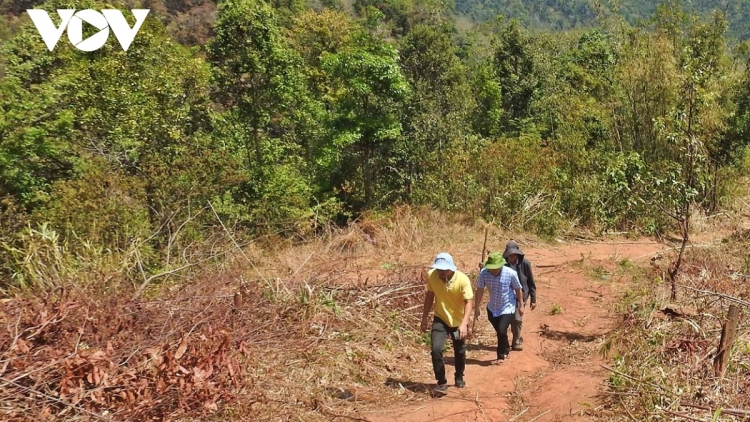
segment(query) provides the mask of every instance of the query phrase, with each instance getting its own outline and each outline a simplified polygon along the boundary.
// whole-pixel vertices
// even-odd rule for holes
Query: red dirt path
[[[416,405],[367,413],[371,422],[462,421],[576,421],[593,420],[592,414],[597,405],[597,400],[608,374],[599,364],[604,362],[598,352],[603,337],[613,326],[611,308],[629,279],[618,280],[616,266],[624,259],[643,265],[658,252],[666,249],[665,245],[650,240],[630,241],[620,239],[613,242],[580,243],[533,247],[521,243],[521,247],[534,265],[539,305],[533,312],[527,307],[524,323],[524,351],[511,353],[509,359],[499,366],[488,365],[495,355],[496,337],[483,312],[476,324],[477,337],[470,341],[465,379],[468,385],[463,390],[452,386],[445,397],[428,399]],[[426,372],[422,378],[408,381],[434,387],[432,372]],[[453,378],[452,352],[448,350],[448,380]],[[551,315],[554,303],[562,308],[562,314]],[[612,272],[605,280],[600,276],[607,271],[593,271],[598,267]],[[459,254],[456,261],[473,262]]]

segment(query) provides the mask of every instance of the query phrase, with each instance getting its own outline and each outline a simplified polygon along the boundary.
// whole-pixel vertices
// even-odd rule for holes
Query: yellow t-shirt
[[[456,327],[460,326],[464,316],[465,305],[464,300],[473,300],[474,296],[472,285],[467,275],[459,271],[455,271],[449,283],[444,282],[439,276],[435,269],[428,270],[428,291],[433,292],[435,296],[434,313],[450,327]]]

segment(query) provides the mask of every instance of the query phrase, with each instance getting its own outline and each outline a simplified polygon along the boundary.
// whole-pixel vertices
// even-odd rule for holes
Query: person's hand
[[[428,319],[427,317],[423,317],[422,322],[421,320],[420,332],[424,333],[427,332],[428,328]]]
[[[524,315],[524,306],[520,305],[518,305],[517,308],[520,317]]]
[[[478,265],[479,270],[481,271],[484,267],[484,263],[480,262]]]
[[[459,340],[462,340],[468,337],[468,325],[466,324],[461,324],[459,328],[460,334]]]
[[[480,311],[481,310],[477,309],[474,314],[474,318],[476,320],[474,321],[479,320],[480,316]]]
[[[531,305],[531,309],[532,311],[535,310],[536,306],[537,308],[537,304],[536,302],[532,302]]]

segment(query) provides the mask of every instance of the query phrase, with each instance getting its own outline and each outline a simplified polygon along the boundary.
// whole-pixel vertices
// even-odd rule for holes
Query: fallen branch
[[[337,419],[342,418],[355,421],[369,422],[369,420],[367,419],[360,418],[342,414],[338,414],[331,411],[329,411],[319,407],[319,408],[312,410],[316,410],[321,413],[331,418],[332,421]]]
[[[625,410],[628,415],[633,421],[634,422],[638,422],[638,420],[632,413],[624,403],[621,396],[620,398],[619,396],[619,400],[622,406]]]
[[[661,409],[661,410],[674,416],[679,417],[698,422],[706,422],[706,421],[684,414],[676,412],[666,409]]]
[[[527,422],[532,422],[540,418],[551,411],[551,409],[548,410],[531,419]]]
[[[75,409],[80,412],[87,414],[101,420],[110,421],[111,419],[85,409],[74,405],[58,398],[33,389],[4,378],[0,378],[0,380],[4,381],[7,385],[11,385],[30,394],[38,395],[46,399],[63,405]]]
[[[663,391],[668,392],[665,388],[660,386],[631,376],[606,366],[602,364],[600,364],[600,366],[612,372],[625,377],[633,381],[635,381],[639,383],[649,385]]]
[[[23,333],[18,333],[19,326],[21,319],[20,314],[15,326],[15,330],[16,334],[8,350],[9,353],[14,350],[18,340]],[[2,368],[0,368],[0,376],[4,375],[5,372],[11,360],[10,356],[5,362]]]
[[[151,276],[144,280],[142,284],[135,293],[131,299],[134,300],[141,296],[146,287],[150,284],[150,282],[157,278],[173,274],[193,266],[197,265],[201,263],[216,258],[212,256],[203,260],[194,263],[190,263],[174,269],[157,274]]]
[[[741,299],[725,294],[707,290],[699,289],[692,287],[680,284],[675,284],[679,287],[698,292],[702,293],[721,297],[727,299],[743,306],[750,307],[750,302],[745,301]]]
[[[530,409],[528,406],[527,408],[526,408],[518,414],[509,420],[508,422],[512,422],[518,419]]]
[[[479,393],[479,391],[477,391],[476,395],[475,400],[474,400],[477,407],[480,411],[483,417],[486,422],[489,422],[489,420],[486,415],[483,409],[482,410],[482,406],[478,399]]]
[[[213,206],[209,200],[208,203],[215,216],[226,233],[243,256],[261,278],[270,286],[270,284],[267,279],[257,268],[254,264],[245,253],[243,249],[240,246],[224,224]]]
[[[726,414],[734,416],[750,416],[750,410],[734,409],[730,409],[721,408],[717,409],[723,414]],[[711,412],[712,414],[716,413],[716,410],[709,407],[696,405],[687,403],[680,403],[680,406],[685,407],[689,407],[703,410]]]

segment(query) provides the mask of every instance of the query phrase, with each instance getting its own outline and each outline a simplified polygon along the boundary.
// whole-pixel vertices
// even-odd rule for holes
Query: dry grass
[[[483,226],[433,212],[401,209],[386,216],[372,216],[362,222],[291,247],[269,239],[263,245],[251,244],[211,266],[196,270],[188,279],[170,278],[168,282],[154,283],[141,298],[133,298],[133,285],[123,282],[101,290],[95,283],[80,287],[71,281],[55,283],[65,288],[20,294],[0,302],[0,420],[54,419],[77,420],[330,420],[340,416],[355,420],[392,403],[428,400],[424,383],[432,379],[426,339],[416,331],[421,314],[425,270],[436,253],[446,249],[455,255],[480,255]],[[459,267],[476,268],[476,262],[459,262]],[[490,234],[497,240],[501,231],[494,227]],[[490,238],[489,247],[500,243]]]
[[[607,420],[661,420],[676,417],[706,421],[711,420],[738,420],[727,414],[715,413],[717,409],[750,409],[750,321],[747,306],[738,329],[738,337],[731,354],[731,362],[723,380],[714,375],[713,362],[721,334],[721,325],[731,301],[728,297],[747,299],[750,295],[748,268],[744,261],[750,244],[750,237],[742,228],[716,245],[690,248],[679,277],[678,301],[669,301],[669,288],[661,283],[669,258],[654,264],[651,271],[639,274],[639,280],[620,303],[623,318],[620,328],[600,350],[615,361],[609,381],[610,386],[609,405],[614,412]]]
[[[351,413],[347,400],[381,401],[387,398],[386,373],[398,378],[404,369],[422,358],[417,335],[410,329],[416,325],[415,306],[422,302],[423,288],[419,274],[410,269],[395,273],[379,286],[339,285],[329,279],[280,285],[249,282],[239,288],[243,291],[241,307],[236,308],[232,293],[235,283],[229,275],[207,278],[153,300],[131,302],[127,296],[95,297],[74,289],[60,297],[19,297],[3,303],[3,353],[0,365],[4,369],[0,385],[3,420],[27,419],[29,415],[62,417],[104,415],[115,420],[176,419],[190,415],[223,420],[239,417],[252,409],[253,420],[289,418],[305,415],[304,420],[328,419],[328,413]],[[331,391],[353,391],[350,398]],[[361,390],[373,389],[368,400]]]

